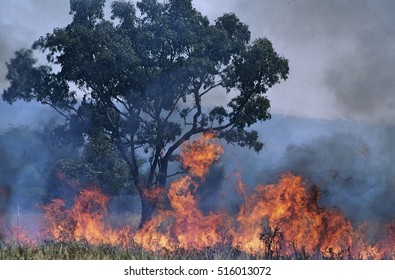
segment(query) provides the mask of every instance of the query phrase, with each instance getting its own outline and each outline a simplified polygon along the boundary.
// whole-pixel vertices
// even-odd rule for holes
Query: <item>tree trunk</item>
[[[165,187],[167,179],[168,163],[168,162],[167,158],[164,158],[160,160],[160,166],[158,180],[158,185],[161,186]]]
[[[149,192],[139,191],[140,196],[142,213],[141,211],[141,218],[139,228],[142,228],[145,223],[150,220],[152,215],[156,209],[157,206],[163,192],[161,191],[156,192],[155,188],[160,188],[164,189],[166,184],[167,176],[168,165],[168,161],[166,158],[162,158],[159,170],[159,174],[157,182],[153,184],[149,181],[150,185],[146,190]],[[152,191],[150,195],[150,191]]]
[[[141,218],[139,228],[141,229],[146,222],[150,220],[153,213],[156,207],[157,201],[154,200],[150,198],[143,194],[140,195],[141,203]]]

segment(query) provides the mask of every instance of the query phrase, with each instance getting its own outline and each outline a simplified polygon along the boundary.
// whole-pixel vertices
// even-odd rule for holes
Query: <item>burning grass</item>
[[[236,186],[244,200],[237,215],[232,215],[224,211],[216,213],[212,212],[205,214],[199,209],[195,193],[209,168],[224,151],[212,134],[208,134],[195,141],[184,145],[181,153],[184,168],[190,169],[188,174],[172,182],[167,193],[169,208],[159,208],[154,216],[141,229],[133,230],[128,226],[114,227],[110,222],[107,207],[108,199],[97,187],[81,190],[71,207],[66,207],[64,200],[56,199],[43,207],[44,212],[43,227],[39,239],[34,239],[20,228],[17,235],[13,234],[9,243],[1,246],[0,259],[201,259],[395,259],[395,224],[382,225],[384,230],[377,240],[372,240],[366,232],[367,224],[356,226],[339,211],[335,209],[326,209],[319,206],[319,190],[317,186],[309,187],[301,177],[286,172],[276,184],[256,186],[252,192],[248,192],[241,181]]]

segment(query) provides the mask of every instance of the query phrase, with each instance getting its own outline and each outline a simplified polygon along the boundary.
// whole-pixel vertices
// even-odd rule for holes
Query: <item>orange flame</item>
[[[106,220],[107,214],[107,206],[108,198],[97,188],[82,190],[76,198],[73,206],[69,209],[65,209],[65,202],[59,199],[55,199],[49,204],[43,207],[48,225],[45,232],[48,237],[60,241],[86,241],[91,244],[101,244],[124,245],[130,240],[131,232],[127,226],[119,230],[113,230]]]
[[[209,169],[215,161],[217,161],[223,152],[222,146],[216,140],[214,133],[205,133],[199,138],[195,141],[191,142],[186,142],[182,145],[180,155],[183,161],[183,168],[189,168],[189,173],[193,175],[202,179],[204,178]]]
[[[110,244],[118,246],[127,246],[133,243],[140,245],[144,250],[162,253],[170,252],[203,250],[220,245],[232,246],[250,254],[268,257],[313,258],[395,259],[395,222],[382,227],[383,231],[377,243],[367,233],[369,227],[367,223],[358,226],[354,225],[336,209],[326,209],[319,206],[319,190],[317,186],[309,187],[302,177],[284,173],[278,183],[269,185],[259,185],[251,193],[246,190],[239,174],[236,187],[244,202],[240,207],[238,215],[232,216],[227,213],[212,213],[205,214],[199,209],[196,191],[211,166],[224,151],[214,134],[209,133],[196,140],[183,144],[180,152],[183,168],[190,170],[188,174],[170,183],[169,189],[165,194],[158,188],[146,193],[147,197],[163,195],[167,195],[169,203],[166,209],[164,203],[159,204],[156,214],[140,229],[133,233],[128,226],[118,229],[113,229],[107,219],[107,208],[108,198],[97,188],[84,189],[75,199],[74,205],[67,209],[64,201],[57,199],[43,207],[47,226],[45,230],[46,238],[62,241],[85,241],[92,244]]]
[[[383,230],[384,230],[384,237],[376,243],[372,249],[372,250],[375,254],[374,258],[377,259],[390,259],[395,260],[395,222],[386,225]]]
[[[284,174],[278,184],[272,185],[263,185],[256,187],[254,193],[248,197],[242,206],[239,213],[236,217],[239,227],[233,240],[233,245],[239,247],[243,250],[251,253],[256,254],[262,251],[262,243],[260,239],[263,230],[262,223],[263,218],[268,220],[272,228],[267,230],[274,230],[273,226],[278,228],[284,236],[284,242],[281,253],[284,255],[291,255],[297,250],[302,250],[311,255],[317,251],[322,252],[329,250],[340,252],[353,245],[353,237],[355,233],[352,228],[350,221],[345,218],[336,210],[321,210],[312,200],[312,195],[308,191],[300,176],[296,176],[289,174]]]
[[[156,251],[164,248],[170,251],[178,249],[193,250],[201,250],[219,243],[222,239],[220,232],[221,217],[217,214],[212,213],[206,216],[198,208],[195,192],[199,185],[191,176],[187,175],[171,183],[168,196],[172,210],[166,211],[159,211],[158,215],[148,222],[143,227],[135,236],[135,242],[141,245],[144,249]],[[183,145],[180,153],[183,160],[183,167],[188,168],[190,173],[194,176],[203,179],[209,168],[219,157],[223,150],[222,146],[216,142],[213,134],[209,133],[191,143],[187,143]]]

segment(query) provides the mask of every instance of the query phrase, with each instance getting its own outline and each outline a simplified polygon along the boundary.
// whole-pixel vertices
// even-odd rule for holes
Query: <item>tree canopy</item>
[[[111,19],[106,19],[103,12],[105,0],[70,0],[70,13],[74,19],[67,27],[59,28],[35,41],[31,49],[18,50],[8,64],[7,78],[11,85],[3,92],[3,99],[11,104],[18,100],[30,101],[34,100],[50,106],[66,118],[62,130],[64,134],[80,136],[81,142],[105,135],[110,141],[129,168],[131,178],[142,199],[143,207],[143,221],[147,219],[154,204],[146,202],[144,192],[156,186],[164,186],[168,175],[168,165],[180,145],[194,135],[210,131],[230,143],[260,151],[264,145],[259,140],[257,131],[250,128],[254,123],[270,119],[270,102],[266,95],[269,88],[287,78],[289,70],[287,59],[276,53],[271,42],[266,38],[259,38],[252,42],[249,28],[233,13],[224,14],[212,23],[194,8],[191,0],[171,0],[167,1],[141,0],[135,4],[125,1],[115,1],[111,3],[112,14]],[[220,105],[213,105],[209,98],[221,89],[227,92],[229,100]],[[38,63],[37,56],[38,50],[46,55],[46,63]],[[142,169],[148,167],[148,176],[142,176]]]

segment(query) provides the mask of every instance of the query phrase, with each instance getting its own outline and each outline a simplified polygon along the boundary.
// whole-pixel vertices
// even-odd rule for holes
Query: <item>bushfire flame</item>
[[[126,225],[124,228],[116,230],[112,229],[107,220],[107,207],[108,197],[101,193],[99,188],[94,187],[89,189],[82,190],[76,198],[73,206],[69,209],[65,209],[65,202],[60,199],[55,199],[50,204],[43,206],[47,225],[44,230],[44,235],[51,239],[58,241],[85,241],[93,245],[102,244],[123,245],[127,244],[131,234],[130,228]]]
[[[273,258],[283,257],[294,258],[324,258],[395,259],[395,223],[383,226],[383,233],[379,241],[373,240],[366,233],[367,224],[353,225],[338,209],[326,209],[319,206],[319,190],[317,186],[310,187],[301,177],[288,173],[284,173],[278,183],[269,185],[258,185],[250,193],[240,179],[235,186],[244,200],[237,214],[233,216],[225,212],[204,214],[199,208],[196,192],[212,164],[217,161],[224,150],[214,134],[207,133],[197,140],[185,143],[181,148],[180,155],[183,168],[189,170],[187,174],[170,183],[167,193],[169,204],[168,208],[158,209],[155,215],[140,229],[133,232],[128,226],[115,230],[108,221],[107,203],[108,199],[98,187],[82,190],[71,207],[67,208],[63,200],[56,199],[43,207],[45,215],[45,225],[43,233],[46,239],[61,241],[83,241],[93,244],[110,244],[118,246],[127,246],[137,244],[147,251],[162,252],[163,250],[173,252],[181,249],[185,251],[193,250],[198,251],[217,246],[229,246],[250,254]]]
[[[146,223],[141,230],[136,233],[135,238],[135,242],[147,250],[155,251],[165,248],[171,251],[178,249],[195,250],[202,250],[206,248],[222,242],[222,237],[220,233],[220,225],[222,221],[220,215],[212,213],[208,215],[204,215],[198,208],[195,192],[199,185],[197,180],[203,180],[209,168],[219,157],[223,152],[223,148],[215,139],[214,134],[204,134],[201,138],[191,143],[187,143],[183,145],[180,155],[183,160],[183,167],[189,169],[189,174],[171,183],[168,193],[168,196],[172,209],[167,211],[159,211],[156,217]]]

